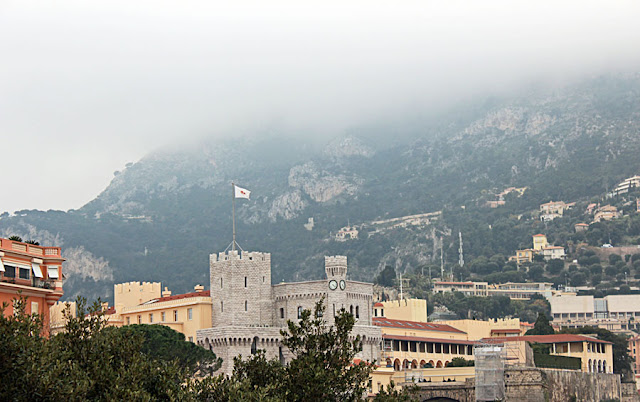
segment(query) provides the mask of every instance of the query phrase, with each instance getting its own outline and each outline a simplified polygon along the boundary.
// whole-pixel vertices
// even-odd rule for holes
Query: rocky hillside
[[[151,154],[118,173],[102,194],[79,210],[64,212],[21,211],[0,216],[0,231],[62,246],[68,261],[66,295],[81,293],[89,296],[110,295],[113,282],[133,280],[162,281],[176,292],[187,291],[196,283],[208,284],[208,253],[224,250],[230,242],[231,222],[230,214],[231,180],[253,191],[251,201],[237,201],[238,241],[246,249],[272,252],[274,282],[322,276],[322,255],[341,253],[350,257],[350,273],[353,279],[369,279],[387,263],[405,269],[433,261],[440,236],[447,245],[467,218],[458,211],[480,211],[488,195],[509,186],[528,187],[526,194],[510,205],[509,213],[520,213],[552,199],[573,200],[601,194],[626,177],[640,172],[640,75],[596,78],[570,87],[535,92],[508,99],[493,101],[419,125],[410,141],[388,145],[392,141],[378,141],[380,133],[369,136],[363,128],[357,136],[344,136],[319,147],[287,139],[244,140],[225,143],[204,141],[186,149],[166,149]],[[371,233],[364,227],[357,238],[342,242],[333,240],[336,232],[349,223],[356,226],[376,220],[438,211],[443,210],[442,218],[423,225],[399,226],[381,233]],[[482,249],[481,238],[468,246],[472,257]]]

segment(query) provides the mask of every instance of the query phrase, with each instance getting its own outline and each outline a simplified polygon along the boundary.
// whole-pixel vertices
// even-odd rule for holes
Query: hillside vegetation
[[[223,251],[231,241],[231,180],[253,191],[251,201],[237,201],[238,241],[245,249],[272,252],[274,282],[322,277],[324,255],[347,254],[351,279],[370,280],[388,264],[407,274],[431,265],[439,272],[441,238],[447,268],[458,278],[483,278],[487,280],[547,280],[562,284],[569,278],[572,284],[595,282],[620,283],[620,275],[636,276],[634,261],[594,261],[591,249],[579,245],[599,246],[603,243],[637,244],[640,224],[628,197],[608,201],[604,195],[622,179],[640,173],[640,75],[599,77],[565,88],[533,92],[509,99],[493,99],[412,128],[412,139],[404,142],[379,141],[381,131],[394,138],[393,129],[354,130],[359,134],[336,139],[322,147],[288,139],[245,140],[239,143],[203,142],[189,149],[157,151],[117,173],[108,189],[81,209],[70,211],[20,211],[0,217],[0,233],[62,246],[75,268],[66,276],[65,295],[110,296],[113,283],[134,280],[161,281],[175,292],[186,292],[196,283],[208,284],[208,254]],[[521,271],[506,261],[518,248],[530,247],[532,234],[546,233],[551,244],[566,245],[571,259],[593,258],[587,263],[560,267],[540,262]],[[594,225],[585,233],[575,234],[572,224],[588,220],[583,208],[590,202],[615,203],[627,216],[617,221]],[[389,228],[381,234],[362,224],[376,220],[440,211],[442,216],[426,224]],[[545,224],[536,217],[539,204],[553,200],[577,203],[564,217]],[[506,187],[527,187],[523,195],[507,194],[504,205],[493,210],[484,206]],[[361,228],[358,238],[342,242],[334,241],[335,232],[348,224]],[[458,259],[458,232],[462,232],[466,266],[454,269]],[[309,231],[308,218],[313,218],[313,229]]]

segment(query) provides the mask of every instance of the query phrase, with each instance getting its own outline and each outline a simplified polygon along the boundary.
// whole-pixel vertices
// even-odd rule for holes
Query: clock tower
[[[325,271],[327,278],[327,296],[325,316],[327,323],[333,324],[335,315],[343,308],[348,309],[347,302],[347,296],[348,286],[346,281],[347,265],[347,256],[325,256]]]

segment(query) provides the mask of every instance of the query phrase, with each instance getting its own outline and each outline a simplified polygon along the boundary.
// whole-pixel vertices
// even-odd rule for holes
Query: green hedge
[[[541,368],[553,368],[560,369],[581,370],[581,359],[574,357],[559,356],[540,353],[534,353],[534,360],[536,367]]]

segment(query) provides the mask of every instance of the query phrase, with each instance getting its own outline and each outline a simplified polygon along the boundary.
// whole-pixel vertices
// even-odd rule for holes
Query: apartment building
[[[13,300],[19,297],[26,298],[26,314],[32,314],[36,313],[42,315],[46,332],[49,333],[50,317],[50,309],[63,295],[63,280],[62,265],[65,260],[61,255],[61,247],[49,247],[37,245],[1,238],[0,243],[0,304],[7,303],[9,307],[3,311],[5,315],[13,314]]]

